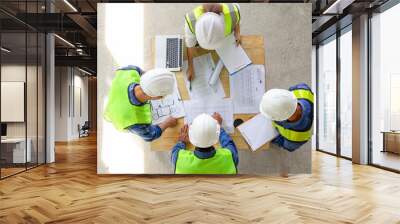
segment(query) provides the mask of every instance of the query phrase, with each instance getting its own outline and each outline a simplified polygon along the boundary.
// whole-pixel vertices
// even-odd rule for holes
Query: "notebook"
[[[253,151],[255,151],[278,136],[279,134],[275,127],[272,125],[272,121],[260,113],[249,120],[238,126],[238,129],[242,135]]]
[[[225,41],[223,46],[220,48],[216,49],[216,51],[219,57],[228,71],[230,75],[231,75],[239,71],[252,63],[250,59],[244,50],[240,45],[238,47],[236,44],[235,38],[233,34],[231,34],[231,35],[227,37]]]

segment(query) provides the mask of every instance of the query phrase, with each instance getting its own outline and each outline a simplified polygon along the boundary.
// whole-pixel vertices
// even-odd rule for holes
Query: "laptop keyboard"
[[[182,39],[178,38],[167,38],[167,43],[166,48],[167,46],[166,53],[167,53],[166,60],[166,67],[169,68],[176,68],[181,67],[182,58],[181,57],[182,55],[180,51],[182,50]]]

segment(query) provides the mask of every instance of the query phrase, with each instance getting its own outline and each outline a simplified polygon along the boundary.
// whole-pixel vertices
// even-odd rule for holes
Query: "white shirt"
[[[191,47],[195,47],[197,43],[196,35],[191,32],[189,27],[185,19],[185,28],[184,26],[185,34],[185,39],[186,47],[191,48]],[[237,8],[240,12],[240,7],[238,3],[233,3]],[[220,16],[223,17],[225,16],[221,13]]]

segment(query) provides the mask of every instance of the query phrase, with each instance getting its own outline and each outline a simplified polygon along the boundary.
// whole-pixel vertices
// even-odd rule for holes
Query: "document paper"
[[[186,86],[189,93],[191,99],[196,99],[221,98],[225,98],[225,93],[223,89],[222,84],[219,78],[216,81],[215,85],[210,85],[209,82],[210,78],[212,75],[215,68],[214,62],[210,53],[193,58],[193,63],[195,74],[194,78],[191,83],[187,80],[187,76],[188,62],[184,60],[183,68]],[[191,84],[191,90],[189,89]]]
[[[226,38],[224,45],[220,48],[216,49],[216,51],[218,55],[223,62],[224,65],[227,69],[230,75],[231,75],[246,67],[247,66],[252,63],[242,47],[239,45],[238,47],[236,44],[235,38],[233,34]]]
[[[255,151],[278,136],[279,134],[275,127],[272,126],[272,121],[261,114],[259,114],[254,117],[240,125],[238,128],[242,135],[253,151]]]
[[[172,116],[176,118],[184,117],[185,113],[182,99],[181,98],[177,85],[176,77],[174,75],[175,79],[175,83],[174,92],[171,94],[166,96],[161,99],[157,100],[151,100],[152,114],[153,121],[151,122],[154,124],[158,124],[162,122],[167,118],[170,116]]]
[[[209,99],[205,100],[192,100],[184,101],[184,107],[186,112],[185,123],[190,124],[197,115],[204,113],[212,115],[215,111],[216,112],[220,113],[223,119],[222,127],[229,133],[234,133],[233,120],[233,107],[231,99]]]
[[[259,112],[259,105],[262,97],[265,92],[265,70],[264,65],[254,65],[254,64],[245,68],[240,71],[229,77],[230,83],[230,95],[233,100],[234,114],[254,114]]]

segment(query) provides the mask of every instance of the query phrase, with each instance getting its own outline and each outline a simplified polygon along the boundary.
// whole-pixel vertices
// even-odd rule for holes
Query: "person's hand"
[[[171,116],[167,118],[163,123],[165,123],[167,127],[173,127],[177,125],[177,118],[175,118]]]
[[[186,144],[190,143],[189,142],[188,131],[189,128],[187,124],[186,124],[181,128],[179,137],[179,141],[184,142]]]
[[[218,123],[219,124],[221,125],[223,120],[222,116],[217,112],[214,112],[212,116]]]
[[[195,76],[194,71],[194,66],[189,64],[188,69],[188,71],[187,76],[189,77],[187,77],[189,81],[192,81],[194,78],[194,74]]]

